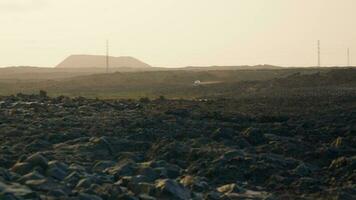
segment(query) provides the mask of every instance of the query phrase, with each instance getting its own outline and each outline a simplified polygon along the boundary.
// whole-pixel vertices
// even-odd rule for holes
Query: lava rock
[[[261,144],[266,142],[266,139],[263,133],[259,129],[255,128],[247,128],[242,134],[247,140],[250,144],[257,145]]]
[[[100,173],[111,167],[115,166],[116,163],[112,161],[99,161],[93,166],[92,171],[99,173]]]
[[[47,192],[63,188],[63,186],[58,183],[55,182],[47,178],[43,178],[45,179],[31,180],[29,180],[24,183],[32,189],[36,191],[43,191]]]
[[[78,196],[79,200],[102,200],[102,198],[96,195],[93,195],[85,193],[80,193]]]
[[[236,184],[227,184],[229,185],[224,185],[218,188],[217,189],[218,192],[226,194],[231,193],[242,193],[244,190]]]
[[[186,200],[191,198],[191,195],[189,191],[181,185],[175,181],[170,179],[163,179],[161,180],[157,180],[156,183],[155,187],[156,189],[156,195],[161,199],[184,200]]]
[[[24,199],[39,199],[39,197],[36,193],[26,186],[15,183],[5,184],[7,183],[0,182],[0,198],[3,199],[19,199],[17,198]]]
[[[17,180],[18,182],[23,183],[24,183],[29,180],[38,180],[46,178],[43,175],[36,171],[32,171],[34,172],[31,172],[23,176]]]
[[[40,153],[36,153],[32,155],[26,159],[26,162],[33,166],[38,166],[44,169],[46,169],[48,166],[48,162],[47,158],[46,158]]]
[[[46,175],[48,176],[56,179],[60,181],[64,180],[67,174],[67,173],[60,168],[56,167],[51,167],[47,170]]]
[[[33,167],[30,163],[26,162],[19,162],[15,164],[11,169],[11,171],[12,171],[18,174],[23,175],[24,175],[32,171]]]

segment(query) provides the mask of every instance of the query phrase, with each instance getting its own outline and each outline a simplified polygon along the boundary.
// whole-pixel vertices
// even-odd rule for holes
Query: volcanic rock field
[[[22,95],[0,97],[0,200],[35,199],[110,200],[118,199],[131,200],[148,200],[161,199],[165,200],[206,199],[211,200],[262,199],[356,199],[356,96],[333,98],[256,98],[237,100],[218,99],[214,100],[169,100],[164,98],[153,100],[145,98],[138,100],[106,100],[60,97],[50,98],[43,92],[39,95]]]

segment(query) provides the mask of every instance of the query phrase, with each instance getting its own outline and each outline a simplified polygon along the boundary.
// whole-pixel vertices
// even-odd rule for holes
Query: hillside
[[[64,60],[55,67],[58,68],[105,68],[106,66],[106,56],[94,55],[71,55]],[[151,67],[151,66],[135,58],[131,57],[109,57],[109,62],[110,68],[146,68]]]
[[[219,70],[197,71],[181,70],[133,72],[120,72],[105,74],[96,74],[51,80],[42,80],[32,81],[26,80],[8,81],[0,80],[0,95],[6,95],[15,94],[19,92],[26,93],[33,93],[39,90],[45,90],[52,96],[60,95],[111,98],[134,98],[147,97],[155,98],[163,95],[169,98],[177,98],[226,97],[230,97],[235,98],[243,96],[256,95],[271,95],[276,93],[287,92],[292,93],[301,89],[303,93],[305,89],[312,90],[318,89],[321,93],[331,89],[335,92],[345,90],[354,91],[354,77],[356,76],[355,69],[317,68],[292,68],[290,69],[262,70]],[[195,80],[200,80],[201,84],[198,87],[193,84]]]
[[[246,65],[242,65],[238,66],[189,66],[184,68],[184,69],[189,70],[260,70],[283,69],[282,67],[270,65],[256,65],[252,66]]]

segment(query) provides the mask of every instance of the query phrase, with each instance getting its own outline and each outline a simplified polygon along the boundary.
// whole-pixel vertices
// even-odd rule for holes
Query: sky
[[[347,65],[347,48],[350,48],[351,64],[356,64],[356,0],[59,0],[0,0],[0,66],[17,66],[21,65],[32,66],[52,67],[71,54],[87,54],[104,55],[106,39],[110,40],[110,56],[133,56],[151,65],[159,67],[208,66],[213,65],[248,65],[267,64],[283,66],[315,66],[317,62],[317,40],[321,40],[321,58],[323,66],[342,66]],[[355,63],[351,62],[354,56]]]

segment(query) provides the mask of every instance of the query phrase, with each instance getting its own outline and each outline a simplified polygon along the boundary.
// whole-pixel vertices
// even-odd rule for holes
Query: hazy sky
[[[21,65],[44,66],[53,66],[70,54],[105,54],[105,40],[109,38],[111,46],[111,55],[116,56],[127,55],[136,57],[154,66],[171,67],[193,65],[241,65],[270,64],[286,66],[307,66],[316,65],[316,41],[320,38],[322,45],[322,65],[346,65],[346,48],[350,48],[356,64],[356,0],[0,0],[0,66]]]

